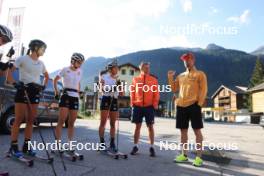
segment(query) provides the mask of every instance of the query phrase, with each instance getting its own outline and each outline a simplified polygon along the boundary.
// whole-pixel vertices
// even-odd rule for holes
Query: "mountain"
[[[251,53],[251,54],[256,55],[264,55],[264,46],[262,46],[256,49],[256,50]]]
[[[206,48],[206,50],[224,50],[225,48],[217,45],[213,43],[209,44],[208,44]]]
[[[222,48],[214,44],[206,48],[207,49],[192,50],[188,48],[166,48],[144,51],[135,52],[120,56],[116,57],[119,64],[123,64],[128,62],[138,66],[142,60],[151,63],[151,72],[159,78],[159,84],[167,84],[167,70],[175,70],[178,75],[180,73],[186,70],[181,60],[179,59],[182,54],[191,50],[196,57],[196,65],[197,69],[204,71],[207,75],[208,83],[208,96],[210,96],[223,84],[227,86],[248,86],[250,78],[255,65],[255,63],[257,56],[249,54],[243,51]],[[91,87],[95,76],[97,76],[100,70],[104,69],[104,68],[109,60],[103,57],[93,57],[86,60],[83,66],[82,65],[84,74],[82,82],[82,87],[87,85]],[[172,98],[170,94],[166,93],[161,95],[163,100]],[[264,63],[264,56],[260,58]]]

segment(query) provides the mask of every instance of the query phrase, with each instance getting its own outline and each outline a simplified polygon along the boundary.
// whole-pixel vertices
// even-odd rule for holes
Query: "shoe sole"
[[[179,161],[173,160],[174,163],[188,163],[189,161],[190,160],[183,161]]]
[[[204,165],[198,165],[192,164],[193,166],[198,167],[202,167]]]
[[[135,153],[130,153],[130,155],[137,155],[139,153],[137,152]]]

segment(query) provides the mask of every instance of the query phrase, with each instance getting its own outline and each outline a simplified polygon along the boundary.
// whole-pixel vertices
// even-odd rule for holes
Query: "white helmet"
[[[76,61],[81,63],[84,62],[85,58],[84,57],[81,53],[73,53],[73,55],[71,57],[71,63],[77,62]]]
[[[5,41],[3,42],[7,43],[12,41],[13,40],[13,36],[11,31],[10,30],[10,29],[3,25],[0,25],[0,37],[3,37]]]

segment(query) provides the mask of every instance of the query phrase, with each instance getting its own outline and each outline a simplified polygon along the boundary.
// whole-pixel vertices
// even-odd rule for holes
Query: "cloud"
[[[232,22],[241,24],[245,24],[249,23],[250,19],[250,10],[244,10],[242,14],[239,16],[232,16],[227,18],[227,21],[231,21]]]
[[[138,43],[151,35],[152,29],[147,26],[141,30],[142,26],[144,25],[143,21],[150,21],[156,18],[160,18],[167,11],[171,4],[171,0],[113,0],[109,1],[99,0],[91,0],[87,1],[81,0],[48,0],[44,1],[40,0],[22,0],[26,3],[20,3],[19,6],[26,7],[22,35],[22,41],[26,47],[31,39],[38,38],[46,42],[48,46],[45,54],[42,58],[46,65],[48,71],[53,71],[69,64],[70,57],[73,52],[82,52],[86,57],[95,56],[99,56],[112,57],[143,49]],[[14,2],[14,6],[21,1],[13,0],[9,0]],[[9,9],[7,5],[4,9]],[[8,5],[9,1],[5,4]]]
[[[181,0],[181,2],[182,8],[185,13],[187,13],[191,11],[192,11],[192,1],[190,0]]]

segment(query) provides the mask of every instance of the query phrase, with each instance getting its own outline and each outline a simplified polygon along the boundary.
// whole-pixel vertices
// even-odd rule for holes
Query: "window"
[[[133,76],[134,74],[134,70],[130,70],[130,75]]]
[[[122,69],[121,72],[122,75],[125,75],[126,74],[126,70],[124,69]]]

